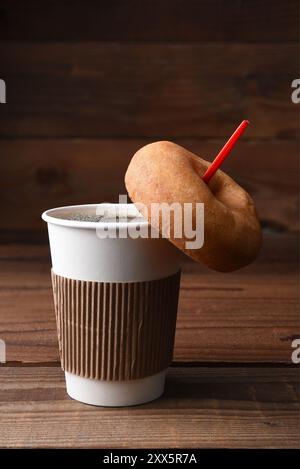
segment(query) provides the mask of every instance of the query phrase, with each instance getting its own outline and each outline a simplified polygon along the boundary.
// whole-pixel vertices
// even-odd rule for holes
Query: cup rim
[[[46,223],[73,228],[95,229],[99,228],[99,224],[100,222],[102,227],[113,228],[121,228],[149,226],[149,221],[144,219],[133,203],[126,204],[110,203],[101,203],[99,204],[89,204],[75,205],[63,206],[50,209],[47,210],[42,213],[41,217]],[[126,209],[127,215],[138,218],[136,220],[128,222],[110,221],[101,222],[89,221],[71,220],[60,218],[54,215],[66,213],[69,211],[78,211],[85,209],[95,209],[100,206],[106,208],[117,207]],[[140,216],[141,220],[137,220]]]

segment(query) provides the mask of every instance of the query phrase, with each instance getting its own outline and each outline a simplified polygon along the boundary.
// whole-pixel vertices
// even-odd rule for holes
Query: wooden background
[[[180,0],[80,1],[0,0],[0,75],[7,83],[7,104],[0,106],[0,185],[1,197],[0,238],[7,240],[17,237],[22,241],[45,237],[45,229],[39,215],[44,209],[60,205],[117,200],[118,193],[125,193],[123,176],[132,154],[144,144],[159,139],[173,139],[210,160],[238,123],[247,117],[252,123],[239,146],[225,168],[254,195],[263,224],[273,232],[297,231],[298,161],[298,107],[291,102],[291,81],[298,76],[298,1],[264,0]]]
[[[298,0],[182,0],[80,1],[0,0],[0,76],[7,83],[7,104],[0,106],[0,227],[2,336],[10,343],[10,361],[59,361],[49,278],[49,260],[46,229],[39,216],[44,209],[68,204],[116,201],[119,193],[125,193],[124,174],[133,153],[144,144],[159,139],[170,139],[211,160],[240,121],[246,117],[252,123],[224,168],[254,196],[265,234],[263,251],[258,261],[248,269],[228,276],[214,274],[191,263],[186,264],[183,279],[175,357],[176,361],[233,361],[290,362],[291,340],[299,335],[297,275],[298,269],[298,159],[299,107],[291,102],[291,81],[298,77]],[[19,315],[20,307],[24,314],[21,322]]]

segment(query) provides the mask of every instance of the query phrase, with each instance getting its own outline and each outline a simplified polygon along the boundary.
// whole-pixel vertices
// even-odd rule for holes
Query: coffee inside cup
[[[146,221],[142,217],[137,219],[137,217],[127,216],[129,217],[123,217],[115,216],[117,217],[98,215],[90,215],[83,213],[75,213],[64,217],[63,219],[70,220],[85,222],[97,222],[108,223],[123,222],[132,223],[138,221]]]
[[[79,206],[78,209],[70,211],[66,211],[62,214],[58,213],[54,216],[59,219],[83,222],[106,223],[139,223],[148,221],[136,210],[133,214],[131,206],[129,211],[128,206],[117,205],[113,205],[99,204],[97,208],[81,210]]]

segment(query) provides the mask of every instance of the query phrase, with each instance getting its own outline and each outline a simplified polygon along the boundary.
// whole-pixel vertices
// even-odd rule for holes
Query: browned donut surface
[[[196,204],[200,202],[204,203],[204,245],[199,249],[186,249],[186,242],[190,240],[183,236],[179,238],[175,237],[171,226],[169,240],[192,258],[215,270],[223,272],[232,271],[242,267],[254,260],[258,253],[261,245],[261,231],[254,204],[249,194],[222,171],[218,170],[207,185],[202,180],[202,176],[210,163],[180,146],[169,141],[161,141],[144,146],[133,157],[126,172],[125,179],[126,188],[133,202],[137,204],[143,204],[147,209],[142,214],[148,217],[149,222],[165,234],[165,227],[156,219],[151,219],[151,203],[192,203],[193,219],[196,215]],[[143,211],[139,205],[139,211]]]

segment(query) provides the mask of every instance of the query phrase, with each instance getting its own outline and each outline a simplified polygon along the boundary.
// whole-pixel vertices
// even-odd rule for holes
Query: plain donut
[[[210,163],[180,146],[169,141],[161,141],[144,146],[134,155],[128,167],[125,177],[125,182],[128,193],[134,203],[143,203],[149,211],[141,214],[148,217],[151,224],[150,203],[159,203],[188,202],[193,203],[204,202],[205,223],[204,228],[204,246],[200,249],[185,249],[185,238],[176,238],[171,235],[169,239],[175,245],[195,260],[215,270],[223,272],[232,271],[247,265],[255,259],[260,249],[261,243],[261,229],[253,201],[249,194],[227,175],[219,169],[208,184],[202,182],[202,176]],[[160,231],[162,226],[156,226]]]

